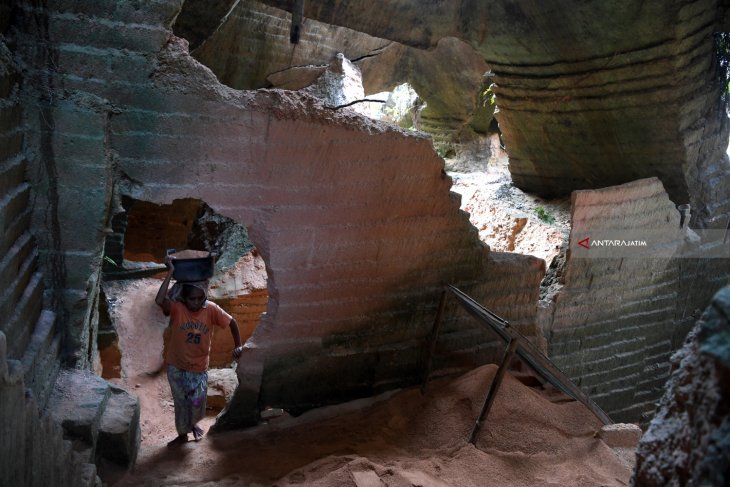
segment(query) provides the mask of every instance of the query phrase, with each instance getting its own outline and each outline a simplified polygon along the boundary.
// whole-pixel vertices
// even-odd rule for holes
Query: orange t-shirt
[[[165,358],[166,362],[180,369],[192,372],[205,372],[208,367],[213,325],[222,328],[228,327],[232,319],[231,315],[211,301],[206,301],[204,307],[196,312],[191,312],[182,302],[172,302],[170,312],[170,335]]]

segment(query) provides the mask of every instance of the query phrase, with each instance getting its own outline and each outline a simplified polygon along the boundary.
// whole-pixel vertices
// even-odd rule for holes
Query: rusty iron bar
[[[516,338],[510,340],[504,353],[502,361],[498,369],[487,393],[480,413],[470,434],[469,443],[475,444],[476,438],[481,428],[481,426],[486,420],[490,411],[509,365],[511,358],[515,355],[520,339]]]
[[[445,288],[441,294],[437,312],[429,338],[428,348],[422,380],[421,393],[425,395],[432,363],[432,359],[437,341],[447,296],[447,291]]]
[[[554,364],[538,349],[506,321],[481,305],[456,287],[448,285],[447,289],[455,296],[462,305],[464,309],[481,323],[486,325],[500,336],[506,343],[519,338],[519,347],[515,353],[545,379],[562,392],[582,403],[605,424],[612,424],[613,422],[607,414],[578,387]]]

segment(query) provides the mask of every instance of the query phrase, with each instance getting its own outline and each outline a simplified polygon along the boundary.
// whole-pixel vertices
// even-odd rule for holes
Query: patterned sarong
[[[207,372],[191,372],[180,369],[168,363],[167,368],[168,379],[171,389],[174,402],[176,428],[179,435],[185,435],[192,431],[193,427],[203,418],[205,414],[207,395]]]

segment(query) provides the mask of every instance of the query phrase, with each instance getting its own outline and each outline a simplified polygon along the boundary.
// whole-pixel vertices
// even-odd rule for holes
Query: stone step
[[[17,153],[15,156],[0,163],[0,194],[6,194],[11,192],[16,187],[22,184],[25,179],[25,172],[26,160],[23,153]],[[0,115],[0,119],[3,119],[2,115]],[[1,114],[4,110],[0,110]]]
[[[33,391],[34,396],[41,410],[44,410],[59,370],[60,334],[55,334],[55,314],[49,310],[43,310],[34,329],[30,342],[23,355],[21,362],[24,378],[25,386]]]
[[[111,385],[111,393],[101,420],[96,450],[98,455],[124,466],[132,466],[136,458],[140,442],[140,406],[138,398],[130,394],[124,389]]]
[[[10,358],[21,359],[30,342],[33,329],[29,324],[36,323],[40,316],[42,307],[43,299],[44,282],[42,273],[38,272],[34,272],[16,303],[12,313],[9,313],[10,318],[6,330],[11,346],[9,350]]]
[[[62,369],[59,373],[52,392],[47,404],[46,412],[64,428],[65,436],[73,440],[82,440],[93,448],[90,456],[93,458],[102,416],[111,393],[110,384],[104,380],[90,372],[77,370]]]
[[[93,462],[102,457],[123,466],[131,467],[135,462],[140,442],[140,406],[138,398],[124,390],[87,371],[64,369],[59,372],[51,395],[47,403],[46,412],[64,428],[64,436],[72,442],[75,456],[82,462]]]
[[[33,251],[29,257],[24,260],[12,282],[8,282],[0,295],[0,317],[4,317],[4,321],[0,321],[0,330],[5,331],[8,324],[6,320],[13,315],[18,302],[28,283],[34,275],[36,267],[37,252]]]
[[[5,222],[5,227],[3,237],[0,241],[0,255],[5,255],[15,243],[25,233],[29,227],[30,222],[31,208],[27,208],[16,216],[14,220],[10,222]]]
[[[34,242],[29,232],[24,232],[14,243],[2,257],[0,261],[0,282],[10,282],[17,277],[23,263],[28,257],[34,249]]]
[[[27,208],[30,192],[30,185],[24,182],[9,191],[3,195],[0,195],[0,231],[4,231],[8,228],[9,224],[15,220],[15,218]]]

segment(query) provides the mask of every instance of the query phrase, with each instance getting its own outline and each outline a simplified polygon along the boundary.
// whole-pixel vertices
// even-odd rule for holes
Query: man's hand
[[[239,346],[233,349],[233,357],[234,359],[238,359],[241,355],[243,350],[243,346]]]
[[[167,274],[159,289],[155,299],[156,304],[160,306],[166,316],[169,315],[171,307],[171,302],[167,295],[170,281],[173,275],[174,270],[173,257],[166,255],[164,261],[164,262],[168,269]]]

